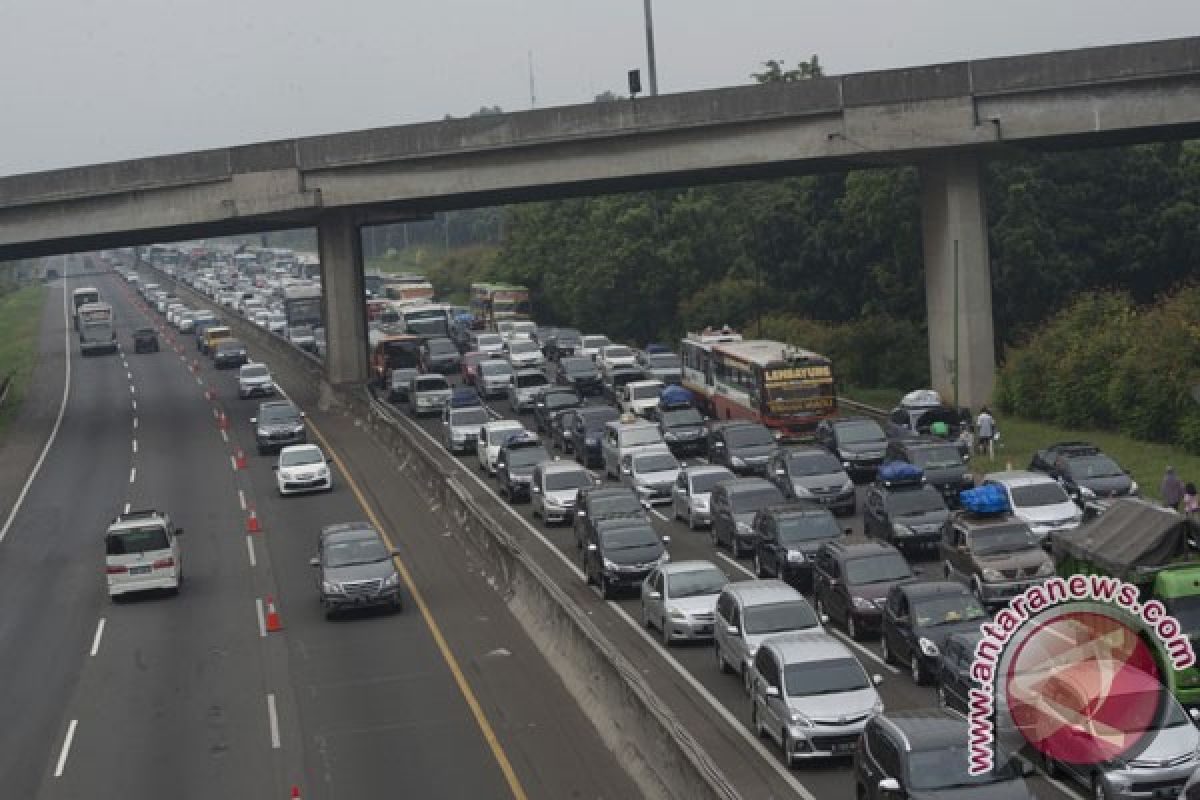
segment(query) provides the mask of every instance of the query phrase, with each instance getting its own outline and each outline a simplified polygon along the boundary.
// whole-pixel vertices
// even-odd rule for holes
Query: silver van
[[[602,445],[602,455],[606,477],[619,479],[622,460],[633,452],[646,452],[654,449],[670,452],[657,424],[638,419],[631,415],[623,415],[620,419],[606,423]]]
[[[766,638],[783,633],[799,631],[822,631],[822,621],[804,596],[793,587],[778,579],[763,579],[730,583],[723,590],[717,601],[714,634],[715,657],[718,669],[723,673],[736,672],[742,676],[745,688],[749,689],[748,678],[750,666],[759,647]]]

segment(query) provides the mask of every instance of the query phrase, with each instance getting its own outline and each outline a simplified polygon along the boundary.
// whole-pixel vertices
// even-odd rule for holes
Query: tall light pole
[[[656,97],[658,93],[652,15],[652,0],[644,0],[644,8],[648,70],[649,94]]]

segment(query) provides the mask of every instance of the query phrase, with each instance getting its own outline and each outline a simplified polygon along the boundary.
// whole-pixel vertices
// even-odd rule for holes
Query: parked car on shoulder
[[[994,485],[1004,492],[1013,515],[1025,522],[1045,547],[1049,547],[1055,535],[1079,528],[1083,518],[1082,510],[1069,496],[1060,483],[1045,473],[1015,470],[989,473],[983,476],[982,485]]]
[[[707,561],[694,560],[667,563],[653,569],[644,581],[641,593],[641,621],[646,628],[658,628],[663,645],[669,647],[678,641],[711,640],[713,636],[716,603],[720,593],[729,582],[728,577],[715,565]]]
[[[1086,442],[1061,442],[1036,452],[1031,461],[1029,470],[1045,473],[1059,482],[1073,501],[1082,506],[1089,500],[1137,495],[1139,488],[1128,472],[1096,446]]]

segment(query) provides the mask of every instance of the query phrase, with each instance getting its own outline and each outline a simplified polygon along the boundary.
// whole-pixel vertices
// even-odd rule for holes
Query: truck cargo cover
[[[1156,568],[1180,560],[1189,552],[1188,537],[1192,523],[1176,512],[1138,499],[1122,498],[1117,500],[1095,521],[1072,531],[1056,534],[1052,542],[1057,561],[1066,556],[1091,563],[1109,574],[1137,584],[1136,567]]]

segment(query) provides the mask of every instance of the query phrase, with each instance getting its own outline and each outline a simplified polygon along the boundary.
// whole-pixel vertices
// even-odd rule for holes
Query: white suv
[[[181,555],[177,537],[183,534],[183,530],[175,527],[167,514],[153,510],[138,510],[119,515],[110,523],[105,536],[105,567],[108,592],[112,598],[131,592],[162,589],[177,593],[183,579]]]
[[[480,468],[492,475],[496,474],[497,464],[500,448],[509,437],[516,433],[521,433],[527,430],[518,420],[497,420],[481,426],[479,435],[476,441],[476,452]]]

